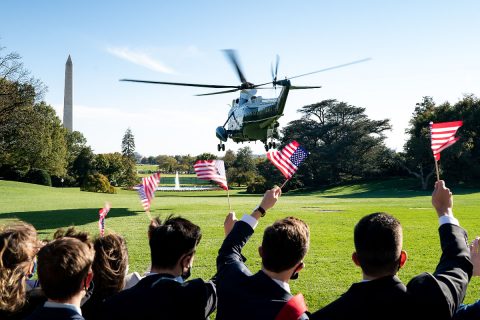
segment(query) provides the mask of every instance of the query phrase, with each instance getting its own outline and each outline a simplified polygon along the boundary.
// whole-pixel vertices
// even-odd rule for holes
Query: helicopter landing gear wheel
[[[221,143],[220,142],[217,146],[217,150],[220,151],[225,151],[225,144]]]
[[[271,142],[272,148],[276,148],[277,146],[276,142],[274,141]]]
[[[268,149],[271,149],[273,147],[273,143],[272,142],[268,142]]]
[[[266,151],[268,152],[269,150],[270,149],[268,144],[265,144],[264,146]]]

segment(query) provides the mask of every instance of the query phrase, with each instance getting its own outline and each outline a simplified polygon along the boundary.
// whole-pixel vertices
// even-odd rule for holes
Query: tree
[[[34,105],[19,107],[5,116],[9,123],[0,126],[0,163],[7,164],[12,164],[18,167],[22,167],[27,169],[34,168],[46,170],[50,175],[61,176],[65,175],[67,164],[67,151],[66,132],[52,107],[42,102]]]
[[[238,186],[243,185],[247,185],[255,180],[257,173],[255,160],[253,156],[252,150],[247,145],[246,147],[239,149],[233,162],[233,165],[227,169],[227,173],[230,183],[237,183]]]
[[[480,178],[480,144],[478,138],[478,128],[480,128],[480,100],[473,95],[465,95],[462,99],[453,105],[448,102],[436,105],[432,97],[424,97],[421,102],[417,103],[408,128],[406,132],[409,137],[404,147],[404,151],[401,155],[403,168],[420,180],[422,189],[426,189],[435,173],[434,161],[431,149],[429,122],[445,122],[457,120],[463,120],[464,124],[458,131],[459,141],[441,154],[440,168],[442,177],[453,183],[466,182],[477,184]]]
[[[132,132],[130,128],[128,128],[125,133],[122,140],[122,155],[131,159],[135,162],[135,146],[134,137]]]
[[[195,161],[202,160],[216,160],[217,158],[217,156],[213,154],[209,153],[203,153],[199,155],[198,155],[195,160]]]
[[[381,176],[382,172],[379,165],[386,151],[384,132],[391,128],[389,120],[370,120],[365,113],[365,109],[334,100],[324,100],[318,103],[302,107],[299,111],[302,115],[300,119],[290,122],[283,130],[283,137],[282,141],[284,145],[295,139],[311,153],[299,169],[296,176],[307,186],[316,186],[339,183],[339,182],[377,176]]]
[[[128,179],[126,176],[126,160],[130,158],[126,158],[121,154],[117,152],[116,153],[102,154],[96,155],[95,160],[95,167],[98,172],[106,176],[113,185],[121,185],[123,181],[127,181]]]
[[[78,183],[82,184],[89,174],[94,173],[95,169],[95,155],[90,147],[83,147],[76,158],[73,162],[72,168],[72,172]]]
[[[24,66],[18,53],[13,52],[9,53],[5,53],[5,47],[0,47],[0,127],[8,122],[8,116],[10,115],[19,108],[25,106],[30,106],[41,100],[46,90],[46,86],[39,80],[32,77],[29,71]]]
[[[158,165],[160,170],[163,172],[170,173],[174,172],[176,167],[177,167],[177,161],[174,157],[165,155],[160,155],[156,157],[156,161]]]

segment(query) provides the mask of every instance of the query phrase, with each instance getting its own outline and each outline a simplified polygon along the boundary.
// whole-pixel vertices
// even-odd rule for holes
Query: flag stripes
[[[142,184],[138,186],[140,187],[138,189],[139,196],[141,200],[142,205],[145,211],[149,211],[151,206],[151,202],[154,197],[154,194],[157,187],[160,181],[160,173],[157,172],[152,175],[151,176],[142,178]]]
[[[226,175],[224,165],[224,160],[198,160],[194,165],[194,169],[196,174],[199,179],[206,180],[211,180],[217,183],[223,190],[228,190]]]
[[[460,139],[454,136],[458,129],[463,125],[463,121],[455,121],[451,122],[436,123],[430,122],[431,138],[431,147],[435,160],[440,160],[440,152],[452,145]]]
[[[99,221],[98,223],[100,234],[103,238],[104,235],[105,225],[105,220],[108,213],[110,209],[110,205],[109,203],[105,203],[105,206],[99,210]]]

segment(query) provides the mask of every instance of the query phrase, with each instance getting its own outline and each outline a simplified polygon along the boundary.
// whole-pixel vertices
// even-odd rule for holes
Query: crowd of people
[[[261,245],[258,251],[262,264],[261,270],[253,274],[247,266],[242,251],[263,216],[274,206],[281,195],[281,189],[276,187],[266,192],[259,205],[252,212],[238,220],[233,212],[228,214],[224,222],[225,238],[218,252],[215,277],[208,280],[198,279],[188,280],[198,245],[202,237],[200,227],[179,216],[169,216],[165,220],[153,219],[148,228],[151,263],[150,271],[143,275],[128,272],[128,254],[126,240],[120,235],[112,233],[92,239],[89,234],[72,228],[57,231],[51,241],[41,242],[34,227],[28,223],[18,222],[3,226],[0,231],[0,319],[208,319],[216,310],[216,319],[270,319],[274,320],[321,319],[474,319],[480,318],[480,302],[469,305],[462,304],[471,275],[480,276],[480,246],[478,237],[468,246],[467,234],[453,214],[453,196],[443,181],[437,181],[432,196],[432,204],[437,213],[442,254],[434,273],[422,273],[412,279],[405,286],[396,275],[406,262],[408,256],[402,247],[403,239],[402,226],[396,218],[384,212],[372,213],[362,218],[354,228],[355,251],[352,255],[353,263],[362,269],[363,278],[337,299],[319,310],[308,310],[302,294],[292,295],[289,284],[305,267],[303,261],[309,249],[310,232],[307,223],[295,217],[286,217],[265,228]],[[39,279],[33,280],[35,272]]]

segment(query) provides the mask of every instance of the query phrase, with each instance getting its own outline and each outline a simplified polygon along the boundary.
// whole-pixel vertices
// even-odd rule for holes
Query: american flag
[[[275,150],[267,153],[267,157],[281,172],[286,178],[286,179],[290,179],[297,170],[299,166],[305,159],[308,155],[307,151],[301,147],[297,141],[293,141],[287,145],[286,145],[284,149],[280,151]]]
[[[145,211],[149,211],[150,210],[151,202],[154,196],[154,193],[160,181],[160,173],[157,172],[152,175],[151,176],[142,178],[142,184],[139,185],[138,191],[141,201],[143,207]]]
[[[198,160],[194,165],[194,169],[196,173],[198,178],[204,180],[211,180],[219,184],[220,187],[225,190],[228,190],[227,182],[223,160]]]
[[[440,152],[452,145],[460,139],[454,136],[458,129],[463,125],[463,121],[455,121],[451,122],[447,122],[437,123],[430,122],[431,138],[431,146],[435,160],[437,161],[440,160]]]
[[[104,235],[105,225],[105,220],[108,213],[110,209],[110,205],[107,201],[104,206],[104,207],[99,210],[99,221],[98,223],[100,234],[103,238]]]

